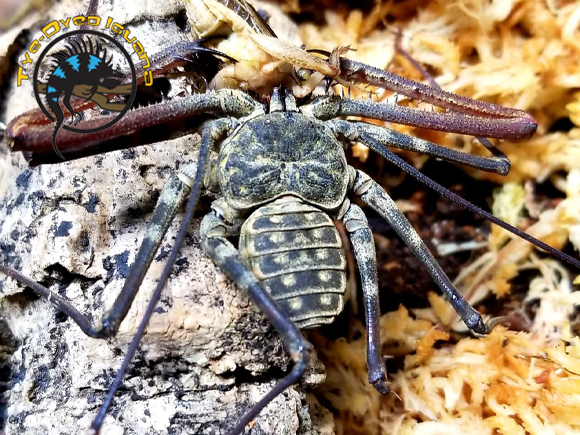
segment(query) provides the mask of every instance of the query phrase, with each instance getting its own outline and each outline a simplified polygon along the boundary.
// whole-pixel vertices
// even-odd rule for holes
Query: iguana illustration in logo
[[[93,41],[88,38],[69,38],[64,50],[49,55],[54,58],[47,82],[43,83],[37,82],[37,90],[41,93],[45,93],[47,106],[54,115],[55,126],[52,137],[52,144],[55,151],[60,157],[64,159],[56,144],[57,135],[66,118],[59,102],[61,96],[65,95],[62,101],[70,114],[70,123],[76,126],[78,122],[82,120],[82,115],[71,106],[71,97],[74,95],[94,102],[104,110],[120,112],[126,108],[127,103],[111,103],[106,94],[129,94],[131,85],[120,85],[120,81],[126,78],[125,74],[114,69],[112,65],[112,53],[107,60],[107,48],[102,48],[98,40]],[[84,132],[77,129],[67,128],[77,132]]]

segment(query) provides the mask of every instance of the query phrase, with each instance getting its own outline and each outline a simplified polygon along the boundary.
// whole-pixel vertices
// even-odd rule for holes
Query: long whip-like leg
[[[93,326],[89,317],[75,308],[63,297],[40,284],[16,270],[0,264],[0,272],[10,277],[33,290],[39,296],[49,301],[57,309],[61,311],[71,318],[81,329],[87,335],[93,337],[99,337],[102,328]]]
[[[191,183],[197,170],[197,164],[193,163],[182,168],[179,174],[172,176],[166,184],[160,196],[152,218],[146,230],[145,235],[128,276],[119,295],[109,310],[104,315],[102,321],[102,327],[112,333],[116,332],[120,324],[125,317],[137,293],[155,255],[172,221],[191,190]]]
[[[419,150],[414,148],[413,140],[407,145],[393,144],[381,139],[381,135],[376,133],[373,127],[362,124],[340,121],[333,121],[334,131],[352,141],[360,141],[409,174],[432,189],[455,202],[461,206],[478,214],[487,220],[501,227],[545,251],[556,258],[580,269],[580,261],[554,248],[496,217],[440,185],[403,160],[385,146],[390,145],[406,149]],[[440,157],[450,161],[454,161],[485,170],[488,165],[483,159],[487,158],[478,157],[471,161],[468,157],[460,157],[464,153],[455,152],[448,154],[444,151],[435,151],[441,153]],[[493,163],[495,156],[488,159]],[[446,159],[443,154],[452,156]],[[500,163],[497,168],[502,168]],[[432,147],[430,152],[434,150]]]
[[[196,171],[197,164],[191,164],[182,168],[179,175],[173,175],[167,182],[161,194],[146,230],[144,239],[128,276],[120,293],[113,304],[111,309],[106,312],[97,326],[93,325],[89,317],[76,309],[63,297],[12,269],[0,264],[0,271],[13,278],[35,291],[38,295],[48,301],[78,324],[82,331],[89,336],[95,338],[103,338],[115,335],[120,324],[126,315],[132,303],[153,258],[163,238],[179,208],[188,195],[191,188],[189,183],[185,183],[180,179],[193,178]]]
[[[168,279],[186,235],[188,227],[193,215],[201,191],[204,174],[210,151],[214,148],[216,143],[225,135],[230,126],[230,120],[208,121],[201,130],[202,138],[197,167],[184,217],[173,247],[170,253],[155,290],[152,295],[143,318],[126,354],[123,362],[116,376],[100,409],[91,426],[91,434],[98,434],[102,425],[108,409],[112,402],[117,390],[120,386],[125,373],[135,353],[156,305],[160,298],[163,289]],[[130,294],[132,290],[128,289],[126,294]]]
[[[387,128],[361,122],[338,120],[329,121],[335,131],[352,141],[356,141],[362,132],[372,136],[376,141],[385,146],[389,146],[405,150],[422,153],[454,163],[460,163],[484,171],[497,173],[501,175],[505,175],[509,172],[510,166],[509,160],[497,156],[489,157],[478,156],[447,148],[428,141],[403,134]]]
[[[292,370],[281,380],[257,403],[250,409],[232,430],[230,435],[240,434],[245,427],[266,405],[278,395],[301,378],[308,364],[312,350],[312,346],[303,336],[298,328],[272,298],[262,283],[254,276],[252,272],[244,262],[239,252],[226,238],[226,225],[223,219],[214,212],[207,215],[202,222],[200,231],[205,252],[236,285],[247,292],[251,299],[267,316],[281,336],[285,346],[294,363]]]
[[[573,266],[580,270],[580,261],[552,247],[519,229],[509,224],[461,197],[440,185],[403,160],[376,140],[373,136],[365,133],[358,134],[357,139],[415,178],[429,187],[463,207],[476,213],[491,222],[545,251],[552,256]]]
[[[353,188],[353,192],[382,216],[387,221],[416,256],[433,280],[440,288],[469,329],[480,334],[486,334],[488,330],[480,315],[462,296],[456,289],[407,219],[399,209],[396,204],[382,188],[367,175],[358,170]]]
[[[356,259],[359,268],[364,301],[367,330],[367,355],[369,382],[381,393],[386,394],[390,391],[386,382],[387,378],[386,368],[380,352],[380,314],[376,255],[372,232],[363,211],[356,204],[351,204],[344,216],[343,221],[346,229],[349,233]]]
[[[110,310],[105,313],[97,326],[93,325],[89,317],[79,311],[74,307],[63,297],[8,267],[0,265],[0,271],[29,287],[41,297],[47,300],[77,323],[84,333],[94,338],[103,338],[115,335],[121,322],[125,317],[136,295],[154,257],[177,212],[191,190],[192,184],[196,174],[198,165],[194,163],[182,168],[179,173],[170,177],[162,191],[146,230],[145,235],[129,274],[120,293],[115,300]],[[210,122],[204,137],[223,134],[230,126],[230,121],[226,120]],[[206,146],[213,146],[216,139],[212,139]]]

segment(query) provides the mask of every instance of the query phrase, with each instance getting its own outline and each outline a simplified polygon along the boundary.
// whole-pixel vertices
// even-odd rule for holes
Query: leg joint
[[[358,169],[356,172],[356,177],[354,181],[353,187],[353,191],[356,195],[360,196],[367,192],[372,186],[374,182],[368,175]]]

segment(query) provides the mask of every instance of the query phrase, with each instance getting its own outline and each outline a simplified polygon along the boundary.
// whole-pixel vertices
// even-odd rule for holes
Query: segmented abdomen
[[[342,310],[346,285],[346,261],[340,236],[330,217],[318,209],[302,202],[296,198],[284,198],[256,210],[245,222],[242,228],[239,247],[242,254],[256,276],[268,285],[271,295],[299,327],[306,328],[331,323]]]

